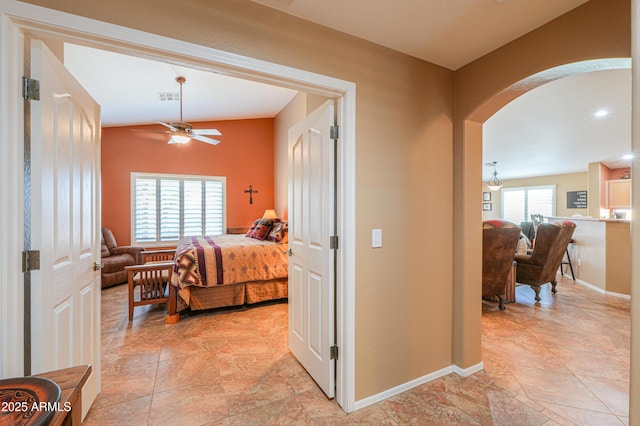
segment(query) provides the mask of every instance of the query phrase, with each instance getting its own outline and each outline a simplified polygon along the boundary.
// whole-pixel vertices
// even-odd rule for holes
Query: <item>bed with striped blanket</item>
[[[177,246],[171,283],[178,293],[178,311],[188,307],[195,310],[255,303],[267,300],[287,298],[288,268],[287,244],[281,244],[234,234],[212,236],[192,237],[181,240]]]

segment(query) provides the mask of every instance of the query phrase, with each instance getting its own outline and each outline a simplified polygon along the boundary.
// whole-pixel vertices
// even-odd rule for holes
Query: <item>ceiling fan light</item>
[[[189,136],[185,135],[178,134],[174,134],[171,138],[175,143],[180,144],[185,144],[190,141],[191,138]]]

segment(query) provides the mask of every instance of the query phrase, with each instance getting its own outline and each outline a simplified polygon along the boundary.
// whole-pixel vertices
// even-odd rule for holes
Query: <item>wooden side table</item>
[[[134,307],[151,304],[165,304],[169,301],[169,297],[166,293],[166,286],[170,286],[171,276],[174,264],[172,260],[162,262],[154,262],[124,267],[128,275],[128,283],[129,303],[128,307],[129,321],[132,321],[133,317]],[[134,287],[139,286],[138,301],[134,297]]]
[[[73,367],[35,375],[33,377],[45,378],[54,381],[61,389],[61,394],[60,407],[70,406],[70,411],[56,411],[47,426],[71,425],[76,426],[80,426],[82,422],[82,388],[90,376],[92,369],[92,365],[83,365],[81,366]]]

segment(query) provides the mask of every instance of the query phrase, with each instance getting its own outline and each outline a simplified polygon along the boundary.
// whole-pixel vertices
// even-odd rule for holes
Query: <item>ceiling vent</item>
[[[159,97],[161,102],[162,101],[179,101],[180,97],[178,92],[158,92]]]

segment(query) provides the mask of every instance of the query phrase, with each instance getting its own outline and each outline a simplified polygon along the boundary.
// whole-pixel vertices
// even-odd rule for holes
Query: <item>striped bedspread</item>
[[[194,237],[185,238],[179,242],[176,251],[174,270],[172,277],[172,284],[177,287],[196,286],[205,287],[246,282],[286,278],[288,273],[288,261],[286,253],[287,245],[265,241],[234,234]]]

